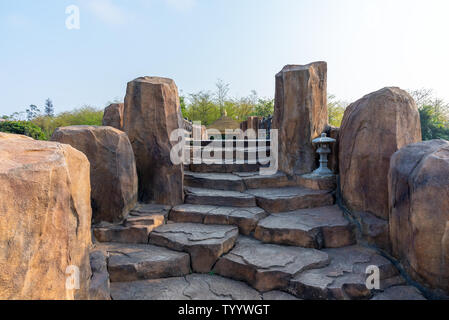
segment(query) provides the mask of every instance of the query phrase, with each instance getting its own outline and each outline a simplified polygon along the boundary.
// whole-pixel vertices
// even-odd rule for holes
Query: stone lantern
[[[331,144],[336,142],[336,140],[332,138],[327,137],[326,133],[324,133],[318,138],[313,140],[312,142],[318,146],[317,152],[320,156],[320,167],[312,173],[316,174],[314,175],[324,176],[333,175],[333,173],[328,167],[328,156],[331,152],[330,146]]]

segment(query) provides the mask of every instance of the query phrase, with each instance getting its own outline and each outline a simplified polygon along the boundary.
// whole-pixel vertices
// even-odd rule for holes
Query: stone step
[[[122,282],[183,276],[190,273],[190,257],[188,253],[174,251],[164,248],[151,245],[141,245],[119,244],[112,243],[102,245],[101,249],[107,253],[108,259],[108,269],[111,282]]]
[[[389,282],[389,279],[397,277],[398,271],[389,260],[381,256],[371,249],[359,246],[352,246],[350,247],[322,250],[329,255],[331,262],[328,266],[321,268],[311,269],[299,274],[290,281],[289,292],[302,299],[325,300],[370,299],[376,291],[368,289],[366,285],[367,275],[366,271],[369,266],[374,266],[378,267],[380,272],[379,276],[381,286],[383,282]]]
[[[242,178],[236,175],[223,173],[219,174],[215,173],[203,173],[185,172],[184,180],[185,186],[197,188],[202,188],[222,190],[235,191],[242,192],[246,190],[244,183]]]
[[[205,164],[207,163],[185,165],[185,169],[192,172],[205,173],[222,173],[245,172],[258,172],[262,166],[262,165],[258,163],[254,164],[246,162],[242,164],[240,164],[233,162],[231,163],[225,162],[218,164]]]
[[[233,247],[238,236],[238,228],[234,226],[208,225],[185,223],[170,223],[154,230],[150,236],[150,244],[165,247],[177,251],[186,252],[190,254],[192,271],[200,273],[209,273],[219,257],[228,252]]]
[[[137,244],[147,244],[150,232],[157,227],[164,224],[167,219],[171,207],[162,205],[144,204],[138,204],[130,213],[126,220],[121,224],[101,223],[93,227],[93,232],[96,240],[100,242],[111,242]]]
[[[354,226],[345,218],[341,210],[336,206],[329,206],[310,209],[303,209],[291,212],[273,214],[259,221],[254,236],[257,239],[267,243],[271,243],[296,246],[319,249],[324,248],[335,248],[353,245],[356,241]]]
[[[214,275],[200,274],[192,274],[185,277],[168,278],[162,279],[141,281],[114,283],[111,284],[111,295],[114,300],[261,300],[261,294],[244,283]]]
[[[169,217],[171,221],[182,223],[196,223],[222,225],[234,225],[239,227],[239,232],[244,235],[250,235],[255,229],[259,221],[267,216],[267,214],[263,209],[256,207],[243,208],[235,207],[196,205],[185,204],[173,208]]]
[[[337,186],[337,180],[335,175],[321,176],[317,175],[313,174],[297,175],[295,176],[297,185],[303,187],[315,190],[336,190]]]
[[[391,287],[379,293],[375,294],[371,300],[385,300],[389,301],[400,300],[404,301],[421,300],[427,300],[417,288],[410,286],[402,285],[404,286],[397,286]]]
[[[214,271],[219,275],[237,280],[245,281],[257,290],[264,292],[275,290],[284,290],[288,288],[291,279],[299,273],[309,269],[327,266],[329,262],[329,257],[327,253],[314,249],[266,244],[250,238],[240,237],[237,241],[236,245],[232,251],[220,258],[215,266]]]
[[[271,188],[276,188],[297,186],[297,182],[295,178],[289,177],[285,174],[281,172],[277,172],[276,174],[272,175],[260,175],[259,172],[245,172],[241,173],[237,172],[233,174],[242,178],[246,189]]]
[[[245,192],[256,197],[257,205],[270,213],[275,213],[292,211],[300,209],[320,207],[325,206],[329,206],[334,204],[334,197],[332,192],[324,190],[314,190],[302,187],[286,187],[282,188],[251,189]]]
[[[226,206],[241,207],[256,207],[256,201],[254,196],[249,194],[233,191],[227,191],[210,189],[196,188],[186,187],[185,189],[186,193],[185,204],[208,205]]]

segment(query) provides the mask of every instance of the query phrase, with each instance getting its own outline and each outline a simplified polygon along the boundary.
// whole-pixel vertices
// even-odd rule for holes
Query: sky
[[[25,110],[31,103],[42,107],[47,98],[52,98],[57,113],[88,105],[104,108],[108,102],[116,99],[123,100],[128,82],[140,76],[162,76],[174,79],[182,94],[214,89],[217,78],[230,84],[232,97],[247,96],[253,89],[262,97],[274,97],[275,74],[286,64],[305,64],[315,61],[328,61],[328,91],[341,100],[352,102],[369,93],[387,86],[398,86],[404,89],[431,88],[440,97],[449,100],[449,18],[449,0],[203,0],[0,0],[0,115]],[[66,7],[76,5],[80,13],[80,29],[66,28]]]

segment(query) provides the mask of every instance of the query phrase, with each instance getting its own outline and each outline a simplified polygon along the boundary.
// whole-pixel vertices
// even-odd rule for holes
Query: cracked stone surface
[[[206,205],[228,206],[241,207],[256,207],[256,202],[255,197],[251,195],[234,191],[227,191],[208,189],[196,188],[192,188],[188,187],[186,190],[186,198],[185,203],[189,204]]]
[[[266,217],[267,213],[262,209],[258,207],[241,208],[237,207],[208,206],[206,205],[193,205],[185,204],[173,208],[170,214],[170,220],[176,222],[201,223],[205,224],[228,225],[234,225],[239,227],[239,232],[244,235],[248,235],[255,230],[257,224],[261,219]]]
[[[371,300],[423,300],[427,300],[421,293],[418,289],[412,286],[394,286],[396,287],[391,287],[382,292],[375,295]]]
[[[160,247],[149,245],[134,245],[112,244],[102,245],[102,249],[108,254],[108,269],[111,282],[121,282],[172,277],[184,276],[190,273],[190,258],[187,253],[179,252]]]
[[[153,280],[119,283],[115,283],[111,284],[111,295],[114,300],[261,300],[261,295],[255,290],[251,288],[244,283],[213,275],[207,275],[193,274],[185,277],[170,278]]]
[[[302,209],[334,205],[334,199],[332,193],[328,191],[307,189],[302,187],[287,187],[285,188],[252,189],[251,189],[246,192],[256,197],[257,205],[268,212],[273,213],[292,211]]]
[[[97,241],[102,242],[115,242],[119,243],[142,244],[147,244],[149,235],[154,227],[151,225],[131,225],[127,226],[121,225],[111,225],[101,224],[93,229],[94,235]]]
[[[199,173],[185,172],[185,177],[184,181],[186,186],[198,188],[205,188],[223,190],[235,191],[242,192],[246,189],[242,178],[232,174],[222,173],[223,174],[215,173]]]
[[[96,250],[90,253],[90,263],[92,272],[92,276],[90,280],[89,293],[89,300],[111,300],[110,291],[110,281],[108,272],[107,267],[107,259],[105,254],[100,250]]]
[[[327,253],[313,249],[302,248],[298,247],[289,247],[270,244],[264,244],[259,241],[250,238],[240,237],[235,247],[231,252],[219,259],[214,269],[217,274],[237,280],[241,280],[245,281],[259,291],[264,292],[275,290],[281,290],[287,288],[290,279],[299,273],[305,270],[326,266],[329,262],[329,258]]]
[[[347,246],[355,244],[355,238],[354,227],[344,217],[340,209],[336,206],[329,206],[311,209],[304,209],[291,212],[273,214],[268,217],[261,220],[257,226],[254,237],[266,243],[272,243],[289,245],[320,249],[323,248],[335,248]]]
[[[367,276],[366,271],[368,266],[377,266],[380,271],[380,279],[381,283],[390,278],[395,277],[399,274],[396,269],[390,261],[376,253],[374,250],[358,246],[352,246],[343,248],[322,250],[328,254],[331,259],[331,263],[325,268],[314,269],[308,270],[298,275],[291,280],[290,285],[289,292],[300,298],[316,300],[320,299],[327,300],[366,299],[371,298],[373,292],[366,287],[366,282]]]
[[[276,174],[267,176],[261,175],[257,172],[249,173],[233,173],[242,178],[245,185],[247,189],[268,188],[276,188],[283,187],[296,186],[297,185],[296,180],[292,178],[288,178],[287,175],[281,172],[277,172]]]
[[[287,293],[280,291],[271,291],[269,292],[263,293],[262,296],[263,300],[274,301],[279,300],[283,301],[292,300],[301,300]]]
[[[303,187],[315,190],[335,190],[337,187],[337,180],[335,175],[324,176],[320,176],[312,173],[313,174],[296,175],[297,184]]]
[[[192,268],[194,272],[203,273],[209,272],[219,257],[228,252],[234,245],[239,233],[237,227],[233,226],[208,225],[185,223],[172,223],[160,227],[154,230],[150,236],[150,243],[156,245],[166,247],[173,250],[188,252],[190,255]]]

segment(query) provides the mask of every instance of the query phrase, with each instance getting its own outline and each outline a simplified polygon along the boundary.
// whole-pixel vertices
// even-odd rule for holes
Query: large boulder
[[[342,196],[347,207],[353,211],[363,211],[371,213],[382,219],[388,219],[388,173],[391,157],[394,153],[405,145],[421,141],[421,129],[418,109],[412,97],[402,89],[394,88],[385,88],[366,96],[352,104],[346,109],[340,130],[339,157]]]
[[[103,126],[110,126],[115,128],[119,130],[123,130],[123,118],[124,104],[122,103],[114,103],[105,108],[102,122]]]
[[[90,173],[92,189],[91,197],[92,201],[93,220],[95,223],[104,222],[119,222],[126,218],[130,210],[134,208],[137,202],[137,177],[135,161],[133,151],[127,135],[123,132],[111,127],[83,126],[59,127],[53,134],[51,140],[70,145],[85,154],[91,163],[91,169]]]
[[[174,81],[170,79],[154,77],[142,77],[128,83],[125,101],[124,118],[124,130],[128,135],[135,153],[137,169],[139,180],[139,198],[142,202],[149,203],[153,202],[168,205],[177,205],[183,203],[184,198],[183,185],[183,164],[175,165],[170,158],[171,149],[177,142],[170,142],[170,134],[177,129],[183,129],[183,120],[181,114],[178,90]]]
[[[317,166],[315,149],[312,143],[313,139],[319,136],[325,131],[328,120],[327,101],[327,62],[316,62],[305,66],[295,65],[287,65],[276,76],[275,109],[272,128],[279,130],[279,169],[291,175],[309,173],[313,171]]]
[[[89,251],[91,244],[91,216],[89,162],[85,155],[70,146],[52,142],[37,141],[23,136],[0,133],[0,299],[87,299],[90,275]],[[69,271],[75,277],[75,268],[66,269],[71,266],[79,267],[80,290],[74,290],[65,286]]]
[[[449,296],[449,152],[449,142],[442,140],[434,140],[406,146],[392,156],[389,175],[390,235],[393,255],[400,260],[412,277],[433,289],[443,289]]]

